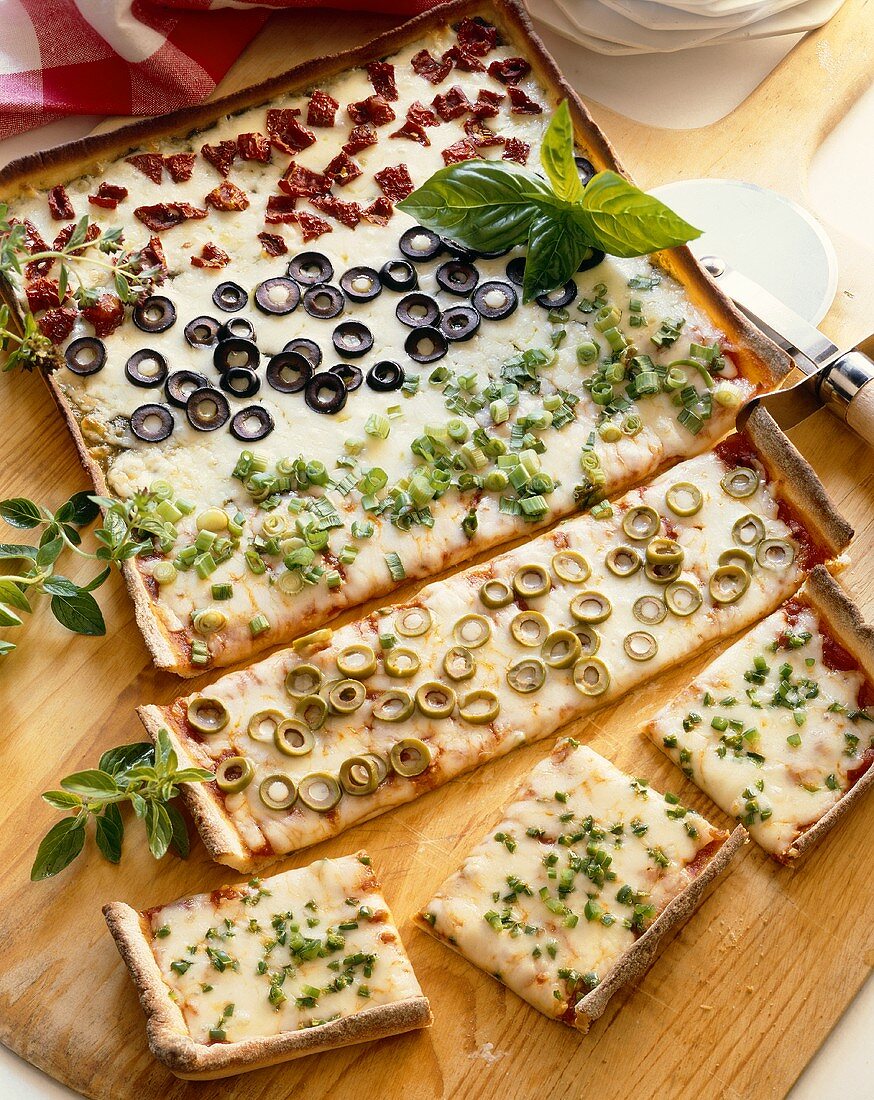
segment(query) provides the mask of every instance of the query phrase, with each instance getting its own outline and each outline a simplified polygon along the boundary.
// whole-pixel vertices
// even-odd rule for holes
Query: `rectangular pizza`
[[[710,447],[732,427],[738,404],[778,384],[790,362],[733,308],[683,248],[629,260],[592,252],[568,285],[525,304],[519,284],[526,254],[477,255],[421,227],[395,205],[445,165],[475,157],[524,164],[537,173],[542,136],[558,103],[570,102],[581,178],[620,166],[607,141],[559,74],[514,0],[465,1],[440,8],[346,55],[317,60],[228,98],[20,160],[0,173],[21,267],[1,271],[5,298],[29,339],[99,493],[124,503],[124,522],[144,546],[124,567],[140,625],[157,665],[185,675],[234,662],[320,625],[342,610],[412,578],[427,577],[481,549],[527,534]]]
[[[606,759],[572,739],[562,739],[547,760],[536,766],[494,830],[474,849],[457,872],[448,877],[415,922],[546,1015],[585,1032],[619,988],[641,975],[652,962],[663,935],[694,912],[708,886],[721,874],[748,838],[740,825],[730,834],[718,829],[671,794],[658,794],[645,780],[624,774]]]
[[[825,569],[816,567],[802,590],[710,664],[688,687],[672,699],[646,727],[646,733],[722,810],[741,821],[764,850],[781,863],[791,863],[821,838],[874,782],[874,631]]]
[[[810,569],[824,561],[834,567],[853,532],[831,506],[814,474],[764,410],[750,416],[746,434],[728,437],[714,451],[695,457],[595,512],[575,518],[521,546],[421,590],[417,595],[332,631],[324,628],[245,670],[229,673],[201,692],[164,706],[144,706],[139,713],[152,737],[165,727],[182,762],[214,771],[215,781],[185,787],[185,797],[212,858],[244,871],[311,844],[402,803],[526,742],[532,742],[628,691],[718,639],[758,621],[799,588]]]
[[[151,1052],[181,1078],[210,1079],[264,1067],[309,1054],[430,1026],[431,1012],[408,959],[366,852],[353,855],[328,859],[263,880],[255,879],[138,912],[120,901],[104,906],[105,919],[134,981],[146,1018]]]

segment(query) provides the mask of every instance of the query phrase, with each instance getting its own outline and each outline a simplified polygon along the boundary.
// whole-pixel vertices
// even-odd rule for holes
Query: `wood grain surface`
[[[278,866],[297,866],[364,846],[370,850],[435,1018],[433,1029],[210,1084],[179,1082],[149,1056],[137,999],[99,913],[102,902],[120,898],[139,908],[235,880],[232,873],[209,862],[199,842],[186,864],[169,856],[157,865],[146,852],[139,823],[131,822],[122,866],[108,866],[93,848],[58,879],[34,886],[27,880],[38,839],[58,816],[38,796],[66,773],[94,763],[102,749],[143,736],[133,706],[144,701],[165,702],[198,686],[152,670],[120,578],[114,575],[99,593],[109,629],[103,640],[70,636],[41,609],[16,636],[22,648],[0,666],[0,711],[7,792],[0,803],[0,851],[5,869],[0,916],[0,1040],[61,1081],[100,1100],[253,1100],[306,1094],[308,1100],[417,1097],[519,1100],[554,1095],[622,1100],[633,1094],[733,1099],[783,1096],[874,966],[874,936],[865,917],[874,907],[874,883],[866,854],[874,821],[874,799],[869,798],[795,871],[777,867],[752,844],[637,986],[617,997],[586,1038],[545,1019],[495,982],[410,925],[409,917],[484,833],[516,786],[552,743],[531,746]],[[630,171],[647,187],[678,177],[727,176],[764,183],[804,202],[806,167],[817,145],[865,87],[874,31],[865,0],[850,0],[831,24],[803,41],[740,108],[714,126],[691,132],[656,131],[591,105]],[[41,379],[0,374],[0,497],[23,493],[54,506],[87,483]],[[857,531],[845,582],[869,618],[874,617],[874,576],[869,565],[874,544],[874,457],[851,432],[823,410],[791,433]],[[728,821],[640,735],[642,723],[705,663],[702,658],[568,730],[624,768],[676,793],[719,824]],[[232,91],[304,59],[360,42],[392,24],[385,16],[324,13],[275,16],[220,88]],[[841,265],[839,296],[823,327],[838,343],[867,337],[874,311],[870,263],[858,245],[834,232]],[[78,580],[91,572],[74,561],[68,571]]]

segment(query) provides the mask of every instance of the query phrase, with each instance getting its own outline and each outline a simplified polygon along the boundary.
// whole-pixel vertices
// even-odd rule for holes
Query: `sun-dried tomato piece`
[[[232,140],[224,140],[215,145],[204,144],[201,148],[201,154],[223,177],[227,177],[237,154],[237,143]]]
[[[156,236],[151,236],[147,245],[140,250],[140,258],[143,269],[159,268],[153,279],[155,283],[163,282],[168,273],[168,268],[166,258],[160,238]]]
[[[339,102],[322,90],[316,89],[311,95],[308,106],[307,115],[307,122],[308,126],[325,127],[334,127],[336,113],[339,108]]]
[[[517,84],[531,72],[531,64],[522,57],[505,57],[498,61],[493,61],[489,67],[489,76],[492,76],[503,84]]]
[[[528,157],[530,153],[530,145],[527,143],[515,137],[507,138],[502,157],[506,160],[511,160],[523,165],[527,163]]]
[[[394,212],[393,204],[386,197],[380,196],[373,201],[370,205],[362,210],[362,217],[373,224],[380,226],[387,225]]]
[[[191,178],[196,158],[196,154],[192,152],[180,152],[172,154],[165,155],[163,159],[164,164],[174,183],[186,182]]]
[[[77,313],[75,309],[68,307],[58,307],[50,309],[39,319],[38,324],[41,332],[54,344],[61,344],[70,334],[75,324]]]
[[[492,50],[497,44],[498,34],[497,28],[476,17],[463,19],[457,29],[457,37],[459,45],[467,52],[479,56],[484,56]]]
[[[288,247],[282,235],[265,232],[260,232],[257,237],[261,242],[263,250],[268,256],[275,257],[284,254],[288,252]]]
[[[448,76],[452,69],[452,61],[444,58],[436,59],[427,49],[423,49],[412,57],[411,66],[416,73],[434,85],[438,85]]]
[[[158,185],[162,182],[164,162],[162,155],[155,153],[143,153],[130,156],[124,159]]]
[[[15,217],[9,217],[9,225],[21,224],[25,225],[24,246],[29,254],[48,250],[48,245],[32,221],[25,219],[19,223]],[[48,258],[42,260],[28,262],[25,267],[25,276],[31,278],[45,274],[49,271],[54,261]]]
[[[298,165],[293,162],[288,166],[282,178],[277,182],[281,191],[290,196],[297,197],[309,197],[326,193],[330,190],[331,182],[325,175],[303,166]]]
[[[62,228],[52,243],[52,250],[59,251],[66,247],[70,240],[76,228],[76,223],[72,223]],[[88,225],[85,236],[85,243],[93,241],[99,236],[101,231],[99,226],[93,222]]]
[[[249,132],[238,135],[237,140],[238,153],[241,159],[263,163],[270,163],[272,155],[269,139],[263,134],[256,132]]]
[[[190,260],[191,265],[199,268],[220,269],[230,263],[230,257],[227,253],[212,242],[206,242],[202,247],[200,256],[191,256]]]
[[[473,107],[461,86],[454,85],[445,93],[438,94],[431,103],[434,109],[443,121],[450,121],[472,111]]]
[[[57,185],[50,190],[47,195],[49,208],[51,215],[54,220],[66,220],[74,217],[75,213],[71,202],[65,189],[62,185]]]
[[[88,197],[89,203],[102,208],[110,209],[114,209],[128,196],[128,191],[125,187],[111,184],[107,182],[101,182],[96,192]]]
[[[366,68],[369,79],[376,93],[389,101],[396,101],[398,97],[395,75],[395,66],[391,63],[383,61],[375,61],[368,64]]]
[[[446,165],[450,165],[478,157],[477,147],[470,138],[464,138],[454,143],[450,146],[443,150],[441,154]]]
[[[396,119],[395,113],[391,106],[383,96],[375,94],[360,101],[348,104],[347,111],[353,122],[359,125],[369,122],[378,127],[386,124]]]
[[[312,206],[321,212],[329,215],[353,230],[361,219],[361,206],[356,202],[348,202],[331,195],[315,197],[310,200]]]
[[[402,163],[395,166],[388,166],[379,172],[375,173],[374,177],[380,188],[388,199],[397,202],[407,197],[415,188],[406,165]]]
[[[363,171],[359,164],[350,157],[345,152],[341,152],[331,160],[324,170],[324,176],[339,186],[344,186],[361,175]]]
[[[432,127],[440,125],[440,120],[432,110],[419,101],[415,101],[409,106],[406,116],[407,120],[422,127]]]
[[[511,112],[518,114],[539,114],[543,112],[543,106],[530,99],[528,95],[521,88],[510,86],[508,92],[511,103]]]
[[[363,149],[378,144],[378,136],[374,127],[369,124],[363,124],[354,127],[350,133],[349,138],[346,143],[342,146],[342,150],[348,154],[353,155]]]
[[[82,310],[82,315],[93,327],[96,336],[102,337],[108,336],[117,329],[124,319],[124,305],[116,295],[104,292],[95,303]]]
[[[505,144],[506,139],[492,130],[477,118],[471,118],[464,121],[464,132],[472,139],[477,148],[493,147]]]
[[[444,52],[442,56],[443,60],[451,62],[459,71],[470,72],[481,72],[485,71],[485,65],[475,56],[467,52],[460,46],[457,45]]]
[[[32,313],[48,308],[60,306],[61,302],[59,294],[59,283],[55,280],[40,276],[29,284],[26,289],[26,294],[29,308]]]
[[[223,180],[214,190],[207,194],[204,201],[208,205],[220,211],[237,211],[247,209],[249,205],[249,200],[245,192],[233,182],[228,180]]]
[[[332,232],[332,226],[320,216],[304,211],[297,213],[295,219],[301,228],[304,244],[317,238],[326,233]]]
[[[425,129],[419,124],[408,119],[400,129],[393,132],[389,135],[391,139],[406,139],[414,141],[424,146],[430,146],[430,140]]]
[[[499,114],[498,106],[507,96],[487,89],[480,89],[476,103],[473,106],[472,112],[476,118],[481,119],[495,117]]]
[[[296,221],[296,212],[297,196],[277,195],[272,195],[268,197],[265,218],[265,222],[270,224],[289,223]]]
[[[267,129],[272,144],[281,150],[292,155],[314,144],[316,140],[315,134],[300,123],[295,116],[301,113],[296,109],[287,109],[268,109],[267,114]]]
[[[207,211],[197,208],[187,203],[162,203],[138,207],[134,209],[134,214],[142,223],[155,232],[162,232],[191,219],[199,219],[207,217]]]

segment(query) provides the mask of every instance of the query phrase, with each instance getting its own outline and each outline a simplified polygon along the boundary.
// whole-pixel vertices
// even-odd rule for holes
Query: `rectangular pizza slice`
[[[104,907],[105,919],[134,981],[146,1016],[149,1046],[155,1056],[181,1078],[210,1079],[268,1066],[307,1054],[376,1039],[431,1025],[431,1015],[366,852],[320,861],[303,868],[186,898],[139,913],[120,901]]]
[[[686,689],[672,699],[646,727],[646,733],[721,809],[741,821],[766,852],[782,863],[791,863],[824,835],[874,781],[874,631],[825,569],[816,567],[802,590],[710,664]]]
[[[476,157],[524,162],[538,173],[540,144],[554,108],[565,98],[571,105],[582,178],[619,165],[609,144],[556,70],[516,2],[451,3],[347,55],[315,61],[227,99],[25,159],[0,172],[0,197],[8,201],[19,265],[0,271],[7,301],[52,370],[48,381],[100,494],[121,502],[112,521],[144,546],[124,567],[141,628],[158,666],[186,675],[235,661],[322,624],[341,610],[556,520],[712,445],[732,427],[738,404],[780,382],[790,361],[736,312],[683,248],[631,260],[593,253],[561,291],[524,304],[520,284],[526,254],[474,255],[424,229],[395,205],[446,163]]]
[[[182,761],[215,771],[215,782],[188,787],[185,795],[212,858],[244,870],[320,840],[428,791],[476,765],[553,733],[558,727],[618,697],[709,644],[759,620],[797,590],[813,565],[839,557],[852,532],[830,505],[812,471],[763,411],[751,416],[747,434],[727,439],[716,450],[688,461],[597,512],[570,520],[525,545],[425,588],[411,601],[394,605],[333,631],[323,629],[248,669],[226,675],[201,693],[139,711],[151,735],[166,727]]]
[[[646,971],[664,934],[695,911],[706,889],[747,841],[742,825],[729,834],[718,829],[670,795],[659,794],[642,779],[626,775],[606,759],[572,739],[562,739],[546,761],[536,766],[493,832],[479,844],[418,915],[416,922],[546,1015],[586,1032],[617,990]]]

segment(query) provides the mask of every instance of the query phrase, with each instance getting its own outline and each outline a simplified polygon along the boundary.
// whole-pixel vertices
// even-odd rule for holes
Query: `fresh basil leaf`
[[[620,257],[633,257],[680,245],[700,236],[701,231],[692,226],[656,198],[645,193],[614,172],[605,170],[595,175],[585,188],[581,202],[576,209],[579,223],[593,245],[612,255]]]
[[[215,778],[214,773],[208,770],[194,767],[192,768],[181,769],[173,774],[172,778],[174,785],[185,783],[201,782],[210,781]]]
[[[128,796],[133,807],[135,815],[140,819],[144,819],[148,810],[149,803],[140,795],[135,792],[131,792]]]
[[[109,862],[116,864],[120,862],[122,851],[122,844],[124,833],[124,825],[118,805],[112,804],[105,807],[104,812],[96,818],[96,842],[100,851]]]
[[[30,612],[31,608],[25,592],[14,581],[2,579],[0,582],[0,602],[26,612]]]
[[[188,830],[184,817],[176,805],[168,802],[165,807],[170,821],[172,830],[171,845],[173,849],[180,858],[187,859],[190,852],[190,842]]]
[[[41,881],[56,875],[70,864],[81,853],[85,840],[84,818],[68,817],[56,823],[49,831],[40,843],[30,876],[31,881]]]
[[[149,802],[145,818],[149,847],[154,858],[159,859],[165,855],[173,836],[173,826],[169,815],[165,806],[157,802]]]
[[[99,769],[117,778],[132,768],[144,764],[151,764],[153,760],[153,746],[148,741],[126,745],[118,746],[104,752],[99,759]]]
[[[39,525],[43,518],[39,508],[34,502],[26,498],[11,498],[0,501],[0,517],[12,526],[23,529],[30,529]]]
[[[92,592],[101,586],[109,576],[111,572],[110,567],[106,567],[86,585],[79,588],[79,592]]]
[[[575,208],[567,206],[559,212],[552,210],[541,212],[533,223],[529,235],[523,287],[523,300],[529,301],[541,294],[561,286],[573,277],[589,248],[588,238],[575,217]]]
[[[56,790],[42,793],[42,798],[49,804],[58,809],[69,809],[77,807],[81,805],[82,801],[81,797],[73,793],[61,790]]]
[[[86,769],[63,778],[60,782],[64,790],[87,797],[99,797],[109,794],[118,793],[119,788],[113,776],[99,769]]]
[[[17,613],[5,605],[0,602],[0,627],[8,627],[21,626],[23,621]]]
[[[71,507],[71,516],[62,522],[70,522],[78,527],[86,526],[96,519],[100,511],[99,505],[93,496],[85,490],[74,494],[65,504]]]
[[[20,544],[0,543],[0,560],[32,560],[36,558],[37,548],[24,544]]]
[[[91,636],[103,636],[106,632],[105,622],[98,604],[91,594],[80,590],[75,596],[53,595],[51,601],[51,610],[57,620],[63,625],[75,633]]]
[[[78,586],[68,578],[60,575],[54,575],[47,578],[43,583],[43,589],[51,595],[71,596],[75,596],[79,590]]]
[[[574,139],[573,124],[567,100],[563,100],[555,112],[542,140],[540,152],[541,162],[557,196],[561,199],[570,202],[577,202],[583,197],[583,187],[574,159]]]

